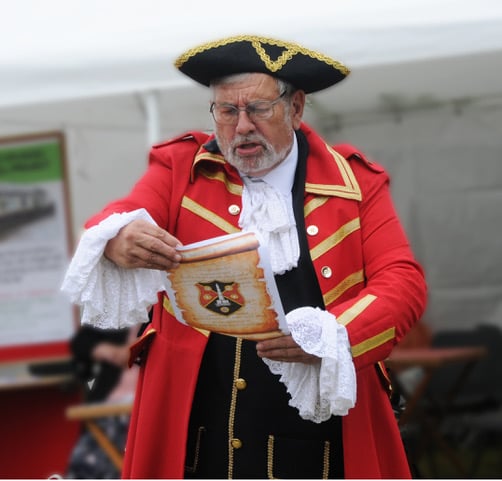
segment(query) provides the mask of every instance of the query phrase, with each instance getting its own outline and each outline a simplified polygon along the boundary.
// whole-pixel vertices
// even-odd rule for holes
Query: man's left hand
[[[313,364],[319,362],[320,358],[305,352],[294,340],[291,335],[287,335],[258,342],[256,346],[258,356],[261,358],[267,358],[271,360],[287,362],[300,362],[308,364]]]

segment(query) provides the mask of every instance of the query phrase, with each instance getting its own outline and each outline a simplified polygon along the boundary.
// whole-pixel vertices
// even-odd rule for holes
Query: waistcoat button
[[[242,390],[246,389],[247,385],[247,383],[245,379],[239,378],[235,380],[235,385],[238,390]]]
[[[236,449],[240,449],[242,446],[242,442],[241,440],[237,438],[233,438],[231,441],[231,443],[232,447]]]

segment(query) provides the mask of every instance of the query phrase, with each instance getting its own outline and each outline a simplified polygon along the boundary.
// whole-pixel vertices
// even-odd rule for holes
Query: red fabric
[[[319,227],[318,235],[309,236],[311,253],[327,308],[347,327],[357,373],[357,404],[343,420],[345,474],[347,478],[409,478],[410,473],[396,422],[388,398],[386,384],[374,364],[385,359],[421,315],[425,305],[426,289],[422,271],[414,259],[393,207],[388,187],[389,177],[378,164],[368,162],[354,147],[346,145],[336,147],[349,161],[336,154],[306,125],[301,125],[310,145],[307,169],[305,205],[306,224]],[[127,478],[181,478],[183,474],[187,424],[199,366],[206,340],[204,335],[177,322],[160,303],[155,307],[152,327],[156,332],[151,339],[138,388],[127,447],[123,476]],[[189,134],[152,149],[149,169],[128,196],[110,205],[87,223],[92,225],[114,212],[130,211],[142,207],[146,208],[157,223],[186,244],[237,230],[238,216],[230,214],[230,205],[241,205],[242,182],[238,175],[220,156],[207,153],[201,145],[208,139],[204,134]],[[325,267],[331,267],[332,276],[322,276]]]

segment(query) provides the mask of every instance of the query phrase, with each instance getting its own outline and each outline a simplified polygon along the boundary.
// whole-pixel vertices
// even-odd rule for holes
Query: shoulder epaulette
[[[346,160],[357,160],[363,162],[367,167],[376,172],[380,173],[386,170],[380,165],[367,157],[363,152],[353,145],[349,144],[337,144],[333,146],[333,149],[343,156]]]
[[[163,147],[169,145],[182,142],[191,141],[195,141],[199,146],[204,144],[210,136],[208,134],[201,132],[195,131],[193,132],[187,132],[178,136],[163,142],[153,145],[152,148],[155,149]]]

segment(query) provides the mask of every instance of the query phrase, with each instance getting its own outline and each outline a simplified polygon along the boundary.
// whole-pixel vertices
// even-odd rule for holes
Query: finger
[[[180,256],[175,250],[168,256],[154,252],[142,248],[134,250],[134,254],[128,260],[129,265],[133,267],[137,267],[162,270],[168,270],[177,267],[179,264]]]
[[[138,267],[156,269],[169,269],[178,265],[181,257],[175,248],[182,244],[173,236],[166,231],[156,226],[145,221],[134,221],[121,229],[116,237],[109,242],[105,251],[105,255],[122,267]]]
[[[142,235],[138,236],[136,244],[157,255],[172,256],[178,246],[182,245],[178,239],[162,229],[151,226],[156,228],[154,229],[151,228],[143,232]]]
[[[165,231],[161,229],[145,234],[138,239],[137,246],[143,249],[137,255],[144,260],[149,268],[162,268],[167,269],[179,263],[181,259],[181,255],[176,248],[182,244],[177,239]]]

